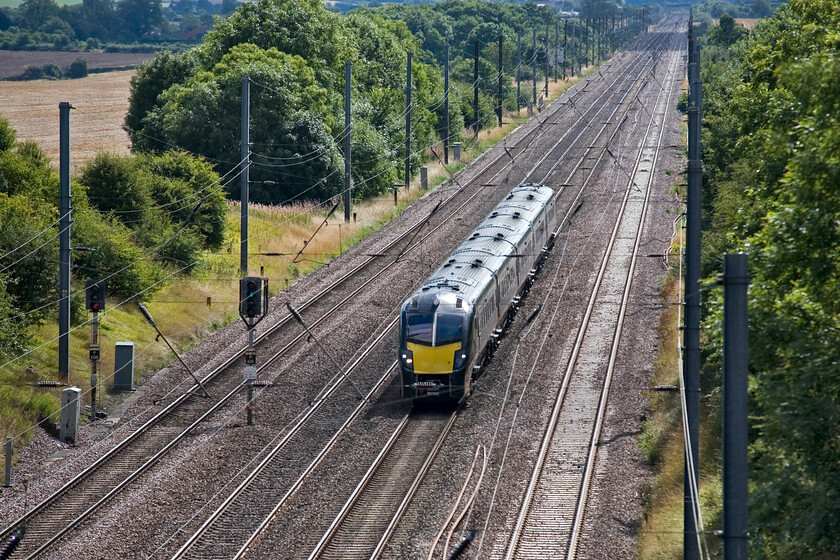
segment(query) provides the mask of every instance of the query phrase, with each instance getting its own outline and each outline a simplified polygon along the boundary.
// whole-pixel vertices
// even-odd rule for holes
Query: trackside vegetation
[[[751,278],[749,294],[750,420],[750,558],[773,560],[794,558],[828,560],[840,558],[840,429],[840,376],[840,335],[837,290],[840,280],[840,190],[840,119],[840,42],[840,5],[834,0],[791,0],[747,32],[726,15],[707,32],[702,56],[704,191],[703,271],[708,281],[703,294],[703,421],[707,432],[699,463],[706,487],[700,491],[709,532],[721,528],[720,480],[722,291],[712,282],[722,271],[723,253],[742,251],[748,254]],[[681,545],[667,555],[654,551],[643,558],[681,558]],[[707,535],[713,557],[720,556],[719,539]],[[673,521],[680,523],[682,501]],[[669,515],[666,505],[656,515]],[[651,533],[663,525],[650,524]],[[679,451],[673,461],[683,461]]]

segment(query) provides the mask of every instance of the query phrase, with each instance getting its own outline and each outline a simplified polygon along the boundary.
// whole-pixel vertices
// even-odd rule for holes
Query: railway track
[[[272,484],[272,489],[268,491],[266,482],[256,482],[256,478],[274,481],[284,479],[275,469],[267,468],[261,463],[258,468],[261,472],[250,477],[248,482],[236,489],[225,502],[172,558],[204,558],[211,557],[238,558],[245,554],[250,543],[259,537],[260,532],[267,526],[271,519],[299,487],[297,483],[286,491],[283,485]],[[614,118],[617,111],[628,108],[627,99],[633,88],[619,89],[622,93],[613,108],[612,103],[605,105],[605,124],[597,131],[596,138],[606,136],[613,138],[622,120]],[[310,463],[309,467],[296,479],[301,482],[308,477],[314,478],[313,474],[320,460],[341,435],[339,430]],[[243,542],[242,546],[228,549],[227,545],[233,533],[240,534],[248,518],[256,527],[251,537]],[[549,175],[557,166],[547,157],[556,152],[556,147],[566,140],[568,135],[563,135],[559,141],[538,160],[535,168],[543,167]],[[585,150],[571,174],[578,173],[586,160],[600,158],[590,155],[594,148]],[[267,511],[267,517],[260,523],[253,523],[256,511]],[[257,489],[256,494],[264,504],[276,504],[273,508],[262,505],[252,498],[255,494],[251,486]],[[345,429],[349,421],[342,424],[334,421],[337,430]],[[352,412],[350,419],[354,418],[361,412],[361,405]],[[572,137],[571,147],[584,131]],[[561,154],[565,156],[570,146],[563,146]],[[579,115],[578,119],[587,117],[587,111]],[[319,546],[330,540],[323,537]],[[335,416],[344,418],[344,413]],[[388,346],[393,347],[393,342]]]
[[[3,531],[4,537],[26,523],[27,536],[13,558],[31,558],[41,555],[90,521],[93,514],[128,488],[200,426],[232,404],[243,388],[239,361],[245,346],[240,344],[224,361],[211,369],[202,380],[213,395],[225,395],[212,401],[199,397],[197,385],[176,398],[108,453],[22,517],[18,518]],[[376,289],[375,280],[430,238],[446,223],[464,213],[469,204],[513,176],[522,176],[521,168],[531,161],[538,160],[531,168],[550,166],[549,154],[559,162],[588,131],[587,122],[603,118],[612,123],[607,110],[598,117],[573,105],[594,107],[611,88],[598,95],[582,87],[570,97],[577,101],[551,108],[540,126],[525,130],[508,149],[486,162],[472,178],[456,181],[457,188],[440,190],[449,197],[435,211],[423,215],[384,250],[366,259],[298,307],[318,317],[311,326],[326,322],[332,313],[356,300],[365,290]],[[271,327],[258,334],[260,356],[270,355],[261,361],[261,374],[277,376],[272,370],[277,362],[305,341],[305,336],[290,326],[289,316],[275,317]],[[327,430],[322,420],[313,420],[309,413],[314,408],[311,404],[298,412],[299,420],[283,429],[284,438],[289,442],[308,425],[328,440],[337,438],[333,421]],[[355,370],[354,361],[349,359],[333,384],[328,384],[315,400],[319,403],[327,401]],[[567,126],[567,132],[547,148],[539,143],[549,126]],[[342,393],[343,411],[359,408],[360,388]],[[363,403],[372,398],[388,378],[387,373],[366,380],[372,383]],[[251,458],[252,464],[267,460],[271,452],[264,452]],[[256,514],[252,518],[265,526],[276,511],[261,519]],[[290,460],[287,456],[286,463],[312,463],[311,457]],[[303,483],[307,475],[296,466],[298,476],[291,477]],[[345,423],[352,422],[354,413],[340,412]],[[373,352],[376,345],[388,347],[376,342],[363,352]],[[600,76],[606,84],[608,73],[606,68]],[[579,171],[595,170],[584,165],[579,165]],[[385,340],[390,329],[384,329],[381,340]],[[289,487],[284,493],[294,493],[297,487]],[[186,534],[171,537],[177,540]]]
[[[555,558],[575,559],[579,541],[615,364],[625,318],[633,275],[639,254],[639,247],[652,187],[652,171],[655,167],[661,146],[665,114],[671,102],[674,81],[678,79],[676,56],[672,55],[666,80],[657,98],[633,171],[625,188],[625,195],[585,313],[541,447],[510,543],[505,560]],[[608,351],[604,347],[604,341],[610,341]]]

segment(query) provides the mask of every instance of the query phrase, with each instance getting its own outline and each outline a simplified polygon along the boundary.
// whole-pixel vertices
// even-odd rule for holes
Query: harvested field
[[[736,18],[736,22],[744,27],[749,30],[751,30],[759,20],[755,18]]]
[[[69,101],[75,110],[71,111],[70,126],[71,167],[74,172],[98,152],[104,150],[120,153],[129,153],[129,138],[122,128],[128,108],[130,80],[134,74],[133,70],[90,75],[84,79],[70,80],[41,80],[21,82],[0,81],[0,114],[11,122],[19,141],[34,140],[52,160],[54,166],[58,167],[59,147],[59,102]]]
[[[70,66],[78,57],[87,61],[88,70],[100,72],[104,71],[133,68],[145,61],[153,58],[154,53],[115,53],[93,52],[41,51],[16,51],[0,50],[0,80],[22,75],[25,70],[26,66],[42,66],[46,64],[55,64],[64,69]]]

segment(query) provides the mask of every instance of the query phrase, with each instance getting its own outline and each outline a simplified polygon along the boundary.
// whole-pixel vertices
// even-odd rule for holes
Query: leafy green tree
[[[166,143],[155,137],[143,132],[144,125],[143,120],[152,109],[157,105],[160,94],[173,85],[184,81],[197,70],[195,51],[189,51],[179,54],[175,54],[167,50],[157,53],[153,59],[139,67],[131,80],[129,106],[124,127],[131,139],[133,147],[137,150],[150,149],[167,149]]]
[[[206,162],[183,152],[169,152],[159,155],[122,156],[114,154],[100,153],[81,170],[80,183],[85,186],[88,199],[94,207],[135,232],[135,238],[141,245],[151,248],[165,244],[167,249],[159,252],[160,257],[166,259],[172,251],[177,253],[179,262],[193,262],[202,248],[215,249],[220,247],[224,238],[224,225],[225,203],[219,177]],[[177,233],[178,239],[170,240]]]
[[[28,28],[33,31],[37,30],[51,18],[58,15],[59,11],[59,5],[53,0],[23,0],[18,8],[22,13],[23,20]]]
[[[220,178],[209,163],[204,160],[180,151],[170,151],[160,155],[138,155],[139,165],[162,179],[153,183],[151,195],[156,205],[163,210],[174,224],[188,225],[195,233],[200,247],[208,249],[220,249],[224,240],[226,204]]]
[[[743,38],[748,34],[747,30],[741,25],[737,23],[733,17],[727,14],[723,14],[720,18],[719,23],[713,26],[708,30],[707,35],[709,43],[715,46],[726,47],[732,45]]]
[[[222,60],[225,55],[236,46],[247,43],[255,45],[266,51],[273,49],[289,55],[296,55],[309,64],[316,74],[318,83],[328,89],[343,84],[343,66],[351,51],[339,16],[326,10],[320,0],[258,0],[245,3],[227,18],[218,20],[215,29],[208,33],[200,49],[205,67],[209,69]]]
[[[0,268],[5,279],[5,289],[17,309],[25,313],[16,322],[21,328],[33,323],[44,317],[52,308],[43,306],[53,300],[57,295],[58,268],[43,265],[58,261],[58,229],[55,223],[58,217],[55,207],[43,204],[34,204],[24,193],[11,196],[0,192],[0,256]]]
[[[840,122],[836,116],[840,107],[837,30],[840,25],[840,7],[831,0],[791,0],[769,19],[759,22],[749,39],[733,44],[728,57],[715,57],[704,65],[704,132],[708,232],[704,260],[708,273],[719,267],[719,254],[736,250],[749,252],[752,280],[750,292],[751,420],[751,556],[762,559],[831,557],[840,553],[840,491],[835,483],[840,477],[840,441],[833,428],[840,417],[840,381],[835,373],[840,354],[839,304],[834,292],[840,283],[840,230],[837,226],[840,201],[836,186],[840,176]],[[711,35],[716,49],[728,42],[719,35]]]
[[[5,152],[9,150],[14,146],[16,138],[16,131],[11,126],[8,120],[0,116],[0,152]]]
[[[154,291],[165,275],[162,267],[153,262],[156,255],[136,245],[134,233],[113,216],[104,216],[87,204],[86,199],[82,198],[75,202],[73,232],[75,243],[92,248],[92,252],[80,252],[73,255],[74,275],[80,279],[107,279],[109,295],[128,299],[144,292]]]
[[[150,33],[161,26],[163,22],[163,18],[160,0],[120,0],[117,6],[117,12],[125,24],[125,28],[130,35],[135,38],[140,38]]]
[[[66,74],[68,78],[75,79],[86,77],[88,74],[87,60],[81,58],[77,58],[71,64],[68,69]]]
[[[28,141],[21,143],[17,143],[14,149],[0,152],[0,191],[11,196],[19,194],[27,196],[35,202],[47,201],[57,206],[58,198],[58,175],[49,165],[49,160],[34,142]]]
[[[761,18],[770,16],[772,14],[773,10],[769,1],[770,0],[753,0],[751,5],[750,12],[752,17]]]

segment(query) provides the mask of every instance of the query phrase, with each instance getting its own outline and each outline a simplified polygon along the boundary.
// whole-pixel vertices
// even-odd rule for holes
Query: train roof
[[[517,249],[530,230],[535,219],[555,194],[553,190],[541,185],[525,184],[514,188],[455,250],[439,268],[435,270],[414,295],[432,292],[448,292],[457,294],[465,300],[471,302],[475,300],[510,256],[519,253]],[[531,248],[528,250],[538,250],[542,248]]]

